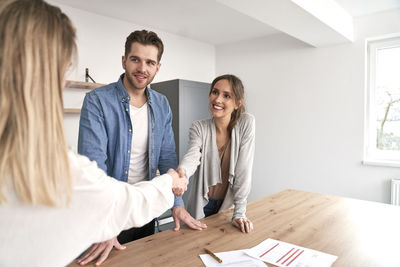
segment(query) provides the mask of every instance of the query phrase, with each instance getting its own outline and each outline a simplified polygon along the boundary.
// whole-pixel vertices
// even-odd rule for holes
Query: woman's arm
[[[102,170],[98,168],[96,162],[90,160],[86,157],[69,152],[71,175],[74,179],[74,197],[73,201],[80,205],[82,210],[92,210],[90,217],[96,225],[94,227],[100,230],[92,239],[96,242],[104,241],[116,236],[123,230],[133,227],[138,227],[142,226],[161,214],[171,207],[174,199],[172,190],[173,182],[172,176],[168,174],[161,175],[149,181],[144,182],[140,182],[134,185],[118,181],[106,175]]]
[[[251,180],[255,146],[255,121],[254,116],[246,113],[246,120],[243,124],[242,137],[240,141],[240,145],[238,157],[235,170],[235,179],[233,185],[234,207],[234,211],[232,220],[240,218],[246,219],[246,210],[247,198],[251,188]]]
[[[188,178],[192,176],[200,163],[201,158],[202,154],[202,130],[200,125],[198,122],[194,122],[189,130],[189,147],[185,155],[177,168],[183,169],[185,173]]]

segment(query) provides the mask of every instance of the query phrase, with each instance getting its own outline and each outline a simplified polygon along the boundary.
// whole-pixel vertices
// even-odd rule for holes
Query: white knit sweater
[[[197,219],[204,218],[203,208],[208,202],[208,187],[221,183],[221,170],[219,153],[216,143],[216,130],[214,120],[211,118],[194,122],[190,129],[189,138],[190,138],[188,150],[181,162],[179,166],[185,170],[187,177],[192,177],[193,182],[187,204],[187,209],[190,214]],[[245,218],[247,199],[251,186],[251,179],[253,162],[255,145],[255,119],[253,115],[245,113],[240,117],[232,131],[231,140],[231,149],[229,173],[229,186],[223,202],[220,211],[234,207],[233,219],[240,218]]]

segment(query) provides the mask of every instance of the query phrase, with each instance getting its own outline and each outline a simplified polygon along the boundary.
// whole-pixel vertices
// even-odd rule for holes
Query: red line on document
[[[282,264],[286,264],[284,263],[287,261],[292,257],[294,256],[292,255],[294,255],[300,250],[298,249],[293,253],[284,261],[283,260]]]
[[[286,266],[288,266],[298,257],[305,251],[303,250],[297,255],[295,255],[297,256],[293,258]]]
[[[295,249],[293,248],[291,249],[277,261],[276,262],[276,263],[280,263],[278,262],[280,261],[285,257],[293,250]]]
[[[271,248],[261,255],[258,257],[262,257],[273,249],[279,245],[279,243],[276,244],[276,245]]]

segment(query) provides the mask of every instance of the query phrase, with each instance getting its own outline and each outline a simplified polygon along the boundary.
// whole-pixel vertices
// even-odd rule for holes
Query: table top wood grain
[[[400,207],[379,203],[293,190],[286,190],[279,193],[249,203],[247,207],[247,216],[254,224],[255,230],[248,234],[239,232],[231,223],[232,211],[226,211],[201,220],[209,226],[206,230],[200,231],[191,230],[185,226],[178,232],[169,230],[126,244],[127,248],[123,251],[112,251],[109,257],[102,266],[204,266],[198,254],[204,254],[203,248],[206,247],[215,253],[226,251],[251,248],[268,238],[275,239],[338,256],[333,267],[346,266],[344,267],[400,266]],[[80,266],[72,262],[71,266]]]

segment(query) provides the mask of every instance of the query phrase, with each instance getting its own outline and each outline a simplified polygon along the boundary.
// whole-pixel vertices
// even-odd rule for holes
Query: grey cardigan
[[[193,182],[189,196],[187,206],[187,210],[194,218],[199,219],[204,217],[203,207],[208,203],[208,187],[221,183],[220,159],[216,142],[216,130],[213,118],[193,122],[189,132],[190,141],[188,150],[179,166],[185,170],[187,177],[192,177]],[[237,218],[245,218],[247,199],[251,186],[251,179],[253,162],[255,145],[255,119],[253,115],[245,113],[240,117],[231,134],[231,149],[229,173],[229,184],[227,193],[220,209],[222,211],[234,207],[233,220]]]

